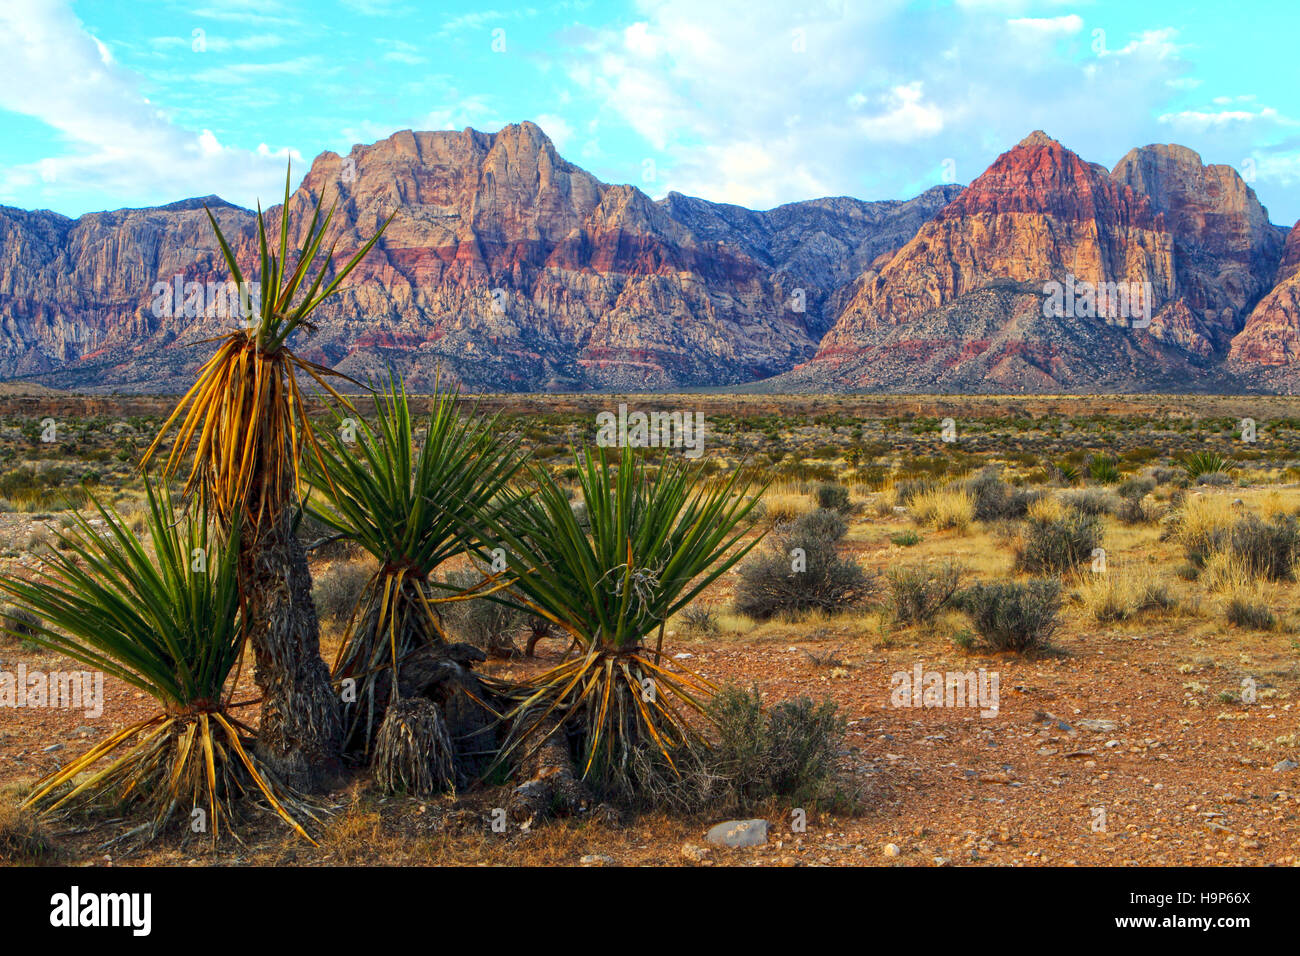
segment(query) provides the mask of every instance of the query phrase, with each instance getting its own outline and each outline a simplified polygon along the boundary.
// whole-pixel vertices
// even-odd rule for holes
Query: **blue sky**
[[[906,198],[942,181],[969,182],[1000,153],[1039,127],[1089,160],[1111,166],[1132,146],[1175,141],[1244,173],[1278,224],[1300,218],[1300,96],[1292,47],[1300,25],[1300,5],[1146,2],[803,0],[616,2],[567,0],[516,5],[383,0],[78,0],[5,0],[0,6],[0,203],[76,215],[91,210],[158,204],[212,192],[243,205],[276,198],[287,154],[302,167],[325,148],[340,152],[404,129],[492,129],[528,118],[542,125],[565,157],[609,182],[631,182],[657,198],[670,190],[762,208],[798,199],[845,194],[867,199]]]

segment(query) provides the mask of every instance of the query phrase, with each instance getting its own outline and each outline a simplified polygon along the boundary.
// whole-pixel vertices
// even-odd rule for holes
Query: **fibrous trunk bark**
[[[304,550],[292,531],[292,512],[286,508],[277,515],[264,515],[260,531],[246,526],[240,540],[240,570],[251,628],[251,641],[255,662],[255,681],[263,696],[259,732],[260,754],[284,782],[299,789],[310,790],[331,784],[341,770],[342,726],[339,698],[331,688],[328,669],[321,657],[318,621],[311,595],[311,580]]]

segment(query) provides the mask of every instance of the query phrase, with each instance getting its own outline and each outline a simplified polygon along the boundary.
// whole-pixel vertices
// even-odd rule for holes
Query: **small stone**
[[[604,866],[611,865],[615,862],[612,857],[600,854],[588,854],[580,858],[580,864],[586,866]]]
[[[711,852],[710,848],[691,843],[684,843],[681,848],[681,854],[683,858],[695,862],[702,862],[708,858]]]
[[[737,848],[762,845],[767,843],[768,821],[761,819],[725,821],[714,826],[706,833],[706,840],[716,845]]]
[[[1277,772],[1283,772],[1295,770],[1300,766],[1296,761],[1287,758],[1273,765],[1272,769]]]
[[[883,852],[886,857],[897,857],[901,855],[901,850],[895,843],[889,843],[884,847]]]
[[[1101,733],[1109,732],[1117,729],[1118,725],[1117,721],[1106,719],[1085,719],[1077,721],[1077,726],[1082,729],[1092,732]]]

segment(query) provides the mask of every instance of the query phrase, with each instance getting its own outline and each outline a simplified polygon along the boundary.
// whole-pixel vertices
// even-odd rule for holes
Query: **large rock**
[[[736,848],[752,847],[767,844],[768,821],[761,819],[727,821],[713,826],[706,834],[707,841],[715,845]]]

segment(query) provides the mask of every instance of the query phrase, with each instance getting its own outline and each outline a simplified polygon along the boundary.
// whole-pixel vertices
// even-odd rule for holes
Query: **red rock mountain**
[[[1182,146],[1133,149],[1109,172],[1037,131],[1002,156],[968,188],[937,187],[906,203],[823,198],[760,212],[672,193],[657,203],[634,187],[605,184],[562,158],[538,126],[524,122],[497,132],[400,132],[376,144],[318,156],[294,193],[296,210],[324,195],[340,201],[330,238],[344,257],[395,210],[393,224],[340,294],[321,310],[317,332],[294,339],[300,352],[363,380],[394,366],[421,388],[440,370],[478,390],[662,389],[741,385],[762,390],[1048,391],[1288,389],[1300,376],[1300,238],[1272,225],[1250,187],[1229,167],[1208,165]],[[253,213],[210,197],[160,207],[67,217],[0,207],[0,376],[84,389],[166,390],[183,386],[211,345],[197,343],[232,323],[218,316],[172,314],[157,308],[157,283],[222,281],[226,277],[202,207],[210,206],[246,264],[256,262]],[[1087,308],[1071,294],[1068,308],[1051,308],[1051,284],[1149,290],[1150,322]],[[274,233],[280,207],[266,211]]]
[[[813,354],[817,340],[834,319],[830,303],[862,262],[902,243],[957,192],[957,187],[937,188],[908,203],[830,199],[753,212],[678,196],[656,203],[635,187],[605,184],[561,158],[539,127],[527,122],[497,132],[401,132],[343,157],[327,152],[317,157],[294,195],[293,209],[339,195],[339,209],[327,241],[339,240],[337,256],[346,256],[394,210],[394,221],[340,294],[321,309],[316,334],[294,340],[303,353],[362,380],[396,366],[417,385],[429,384],[438,368],[472,387],[493,390],[652,389],[747,382],[784,371]],[[168,207],[84,216],[75,221],[45,213],[0,210],[5,262],[0,267],[0,375],[60,372],[41,381],[80,388],[179,388],[203,353],[190,344],[222,329],[221,320],[154,315],[153,283],[179,275],[200,282],[224,278],[199,200]],[[252,214],[219,202],[222,222],[242,263],[256,262]],[[275,233],[279,206],[266,210]],[[306,219],[300,211],[291,226],[301,231]]]
[[[1300,381],[1300,227],[1298,222],[1289,232],[1284,251],[1273,279],[1273,287],[1252,310],[1241,332],[1234,338],[1229,356],[1228,365],[1243,381],[1291,392]]]
[[[1112,171],[1086,161],[1039,131],[1000,157],[880,269],[864,273],[836,324],[823,339],[815,360],[770,384],[774,387],[1008,391],[1235,388],[1221,362],[1252,308],[1272,286],[1283,243],[1283,231],[1271,225],[1251,189],[1227,166],[1203,166],[1195,152],[1178,146],[1149,146],[1129,152]],[[1058,316],[1043,307],[1050,283],[1133,284],[1150,295],[1150,325],[1138,314],[1107,315],[1081,307]]]

